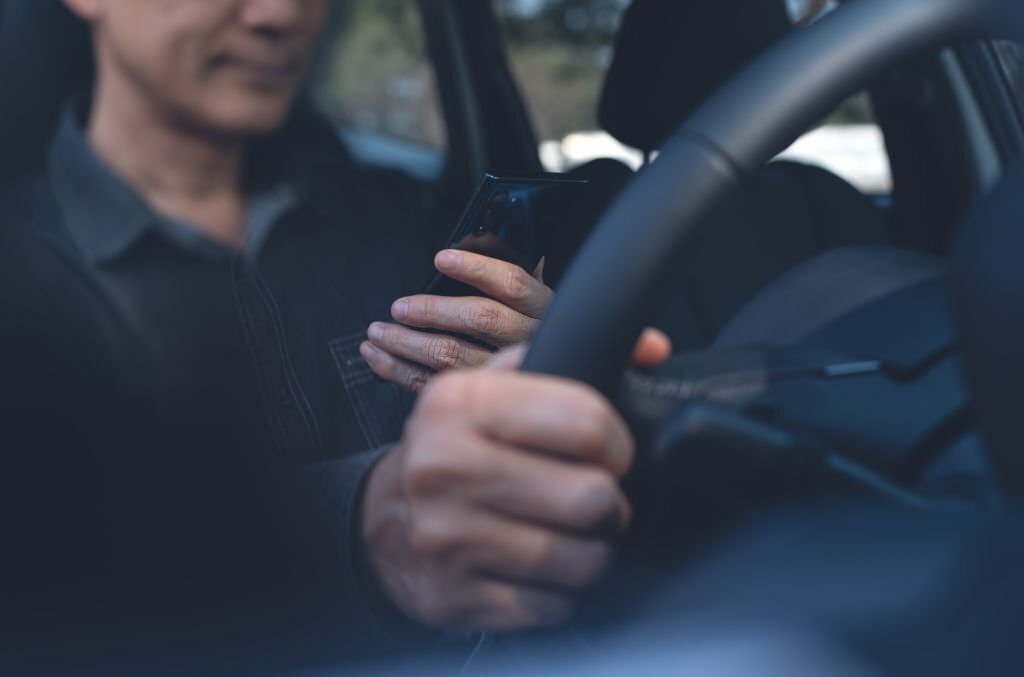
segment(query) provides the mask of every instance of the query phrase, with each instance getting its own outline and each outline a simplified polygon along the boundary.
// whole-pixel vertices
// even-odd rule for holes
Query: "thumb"
[[[490,370],[507,371],[514,371],[519,369],[525,359],[528,349],[527,344],[519,344],[501,350],[485,367]]]
[[[546,257],[542,257],[540,261],[535,269],[533,273],[533,277],[542,284],[544,284],[544,280],[543,275],[546,262]]]
[[[668,336],[658,329],[648,328],[641,334],[635,347],[632,360],[633,365],[637,367],[651,367],[659,365],[670,357],[672,352],[672,344]],[[518,369],[524,360],[529,348],[528,344],[519,344],[500,351],[485,367],[492,370],[509,371]]]
[[[665,333],[655,328],[647,328],[641,335],[634,349],[632,361],[635,367],[653,367],[659,365],[670,357],[672,352],[672,346],[671,341]]]

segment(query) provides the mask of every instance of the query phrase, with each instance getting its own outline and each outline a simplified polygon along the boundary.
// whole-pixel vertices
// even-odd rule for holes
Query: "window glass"
[[[495,6],[505,35],[510,65],[522,91],[541,144],[540,151],[542,162],[549,171],[564,171],[598,157],[610,157],[619,159],[636,168],[642,163],[642,153],[624,146],[602,131],[597,121],[597,108],[606,72],[612,60],[615,36],[629,0],[495,0]]]
[[[596,116],[604,79],[613,56],[615,36],[630,0],[494,0],[505,36],[511,66],[521,88],[540,139],[540,158],[548,171],[564,171],[597,158],[616,158],[637,169],[643,164],[642,152],[624,145],[600,129]],[[865,193],[883,195],[892,192],[891,172],[881,130],[876,126],[867,95],[861,95],[850,100],[820,126],[805,136],[783,154],[784,158],[821,165],[846,179]],[[820,13],[832,8],[832,2],[804,3],[797,7],[801,16],[813,5]]]
[[[401,168],[427,177],[439,174],[448,140],[433,64],[429,56],[422,17],[416,0],[350,0],[338,4],[331,25],[326,33],[319,65],[312,84],[313,97],[318,106],[338,127],[353,154],[368,162]]]
[[[812,164],[825,168],[840,176],[867,195],[889,195],[893,189],[892,173],[882,131],[876,123],[868,95],[862,92],[845,103],[819,126],[807,133],[782,154],[780,158]]]
[[[1024,47],[1017,43],[1003,41],[996,43],[996,49],[1005,72],[1016,98],[1020,112],[1024,116]]]

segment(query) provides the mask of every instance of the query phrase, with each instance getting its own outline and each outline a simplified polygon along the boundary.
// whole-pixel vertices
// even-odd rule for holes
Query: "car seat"
[[[0,182],[37,174],[44,165],[50,141],[69,94],[88,80],[92,69],[87,30],[59,0],[0,0],[0,81],[5,95],[0,112]]]
[[[654,448],[647,472],[638,472],[639,496],[691,496],[705,489],[718,501],[731,494],[745,500],[764,492],[786,494],[789,482],[812,490],[824,483],[800,481],[816,466],[838,482],[873,487],[903,503],[943,510],[960,509],[955,503],[990,505],[1000,500],[961,376],[960,329],[949,306],[949,269],[945,260],[891,246],[883,214],[850,184],[820,168],[778,161],[749,179],[745,195],[720,219],[701,228],[701,242],[681,258],[666,326],[680,354],[654,374],[627,377],[621,404],[641,438],[640,448]],[[717,86],[791,29],[789,16],[782,2],[661,2],[636,0],[626,14],[602,104],[601,123],[621,141],[649,153],[657,149]],[[609,183],[617,169],[601,160],[600,179]],[[665,459],[681,460],[674,472],[659,464]],[[658,488],[665,478],[680,478],[681,483]],[[666,522],[654,520],[660,537]]]
[[[883,216],[870,200],[841,178],[819,167],[778,160],[750,179],[749,186],[680,265],[667,305],[657,324],[669,332],[678,351],[708,346],[738,310],[766,285],[805,260],[830,249],[850,245],[887,243],[891,240]],[[791,30],[792,23],[783,0],[635,0],[625,14],[600,103],[599,118],[603,127],[621,142],[651,155],[677,126],[734,74]],[[594,182],[593,201],[553,239],[545,274],[555,285],[596,220],[633,174],[625,165],[605,158],[572,171]]]
[[[1020,450],[1020,393],[1024,379],[1024,360],[1020,349],[1024,337],[1024,269],[1020,264],[1024,238],[1020,225],[1024,215],[1024,201],[1021,187],[1024,183],[1024,164],[1019,163],[1007,172],[1002,183],[980,207],[976,208],[957,238],[954,259],[954,296],[963,329],[962,338],[968,383],[974,396],[978,421],[984,433],[986,444],[1003,486],[1019,501],[1024,491],[1024,457]]]

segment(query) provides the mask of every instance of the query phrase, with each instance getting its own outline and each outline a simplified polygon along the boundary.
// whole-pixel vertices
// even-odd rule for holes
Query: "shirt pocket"
[[[404,391],[396,385],[379,379],[359,352],[359,347],[366,339],[365,330],[330,341],[329,347],[346,396],[351,407],[356,424],[346,434],[349,443],[348,447],[354,451],[376,449],[400,439],[405,420],[413,406],[415,396]]]

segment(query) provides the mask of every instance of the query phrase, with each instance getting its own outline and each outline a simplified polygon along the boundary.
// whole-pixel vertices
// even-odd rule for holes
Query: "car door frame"
[[[443,110],[449,132],[449,148],[448,161],[439,187],[446,199],[464,202],[485,171],[541,171],[535,135],[523,101],[509,69],[498,24],[490,2],[464,2],[457,0],[419,0],[425,24],[429,51],[435,65]]]

